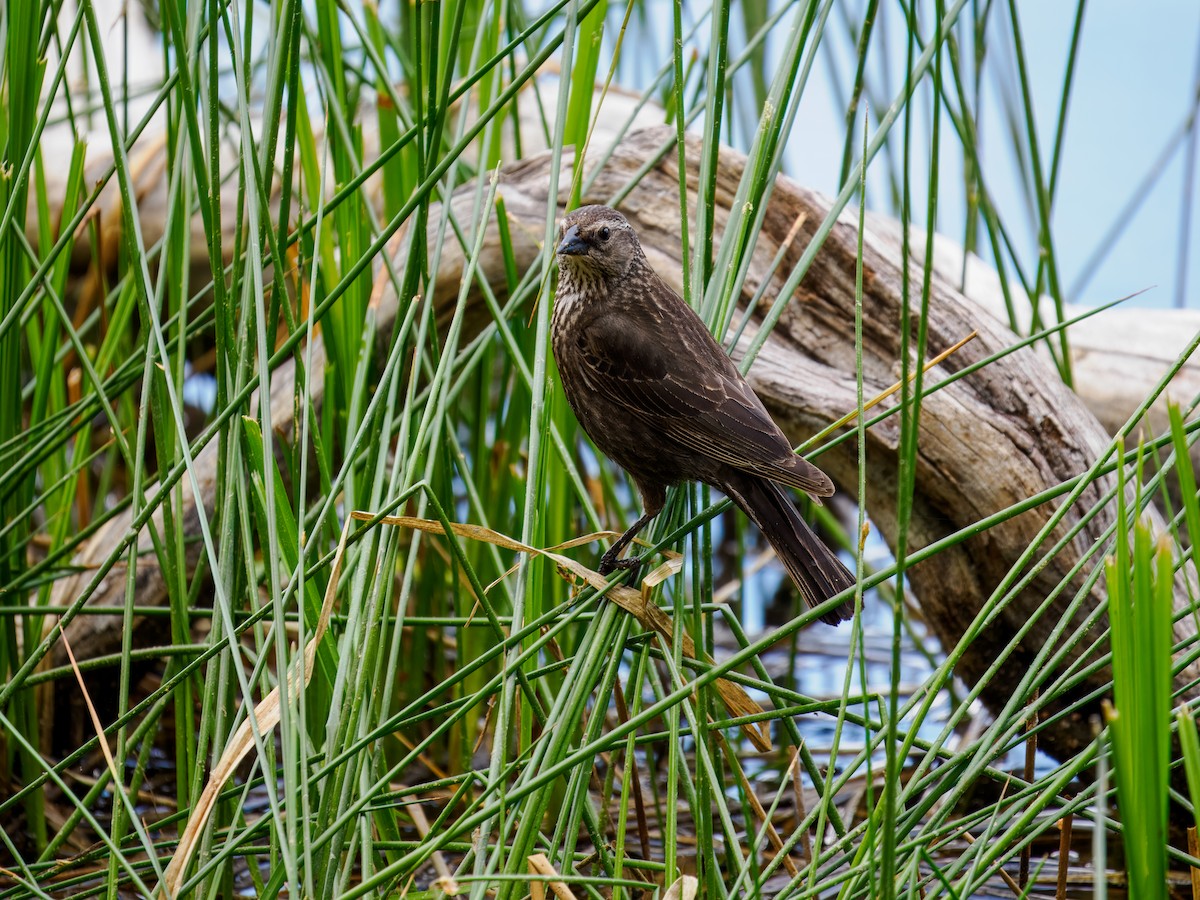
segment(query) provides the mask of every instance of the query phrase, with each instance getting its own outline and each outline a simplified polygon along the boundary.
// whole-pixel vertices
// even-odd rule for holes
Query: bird
[[[697,480],[716,488],[736,504],[763,533],[810,609],[854,586],[855,577],[804,521],[783,486],[799,489],[818,502],[834,493],[833,482],[817,467],[796,453],[759,398],[697,314],[651,267],[633,227],[621,212],[603,205],[586,205],[569,212],[561,222],[555,250],[559,273],[551,324],[550,340],[565,396],[579,423],[597,447],[630,475],[640,495],[644,513],[604,552],[597,570],[605,576],[619,569],[632,569],[634,582],[642,560],[620,554],[665,505],[667,487]],[[820,616],[831,625],[853,617],[853,602],[851,598]]]

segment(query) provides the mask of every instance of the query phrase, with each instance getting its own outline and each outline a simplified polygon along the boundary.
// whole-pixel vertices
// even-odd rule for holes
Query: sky
[[[1144,303],[1162,307],[1177,302],[1181,212],[1186,205],[1197,212],[1197,190],[1193,183],[1190,197],[1185,194],[1185,166],[1186,141],[1181,141],[1165,167],[1156,162],[1195,107],[1200,36],[1200,4],[1193,1],[1137,4],[1098,3],[1086,13],[1075,96],[1066,136],[1060,200],[1055,218],[1069,284],[1078,284],[1077,273],[1133,198],[1145,193],[1143,204],[1080,294],[1083,300],[1097,303],[1151,286]],[[1060,77],[1052,55],[1067,42],[1073,12],[1066,3],[1027,4],[1031,54],[1039,84]],[[1200,222],[1191,221],[1184,305],[1200,309]],[[1138,185],[1158,171],[1160,177],[1148,194]]]
[[[1190,0],[1133,4],[1096,0],[1086,5],[1053,211],[1053,239],[1066,301],[1094,305],[1146,289],[1135,302],[1145,306],[1200,305],[1200,222],[1192,222],[1181,279],[1180,262],[1184,208],[1196,211],[1200,185],[1185,194],[1187,140],[1179,138],[1196,103],[1200,46],[1200,3]],[[981,147],[987,183],[1024,260],[1035,260],[1035,217],[1017,178],[1001,96],[1018,83],[1011,62],[1012,33],[1005,0],[993,3],[988,35],[988,72],[981,94]],[[845,127],[832,84],[848,85],[855,69],[851,43],[846,39],[821,56],[813,70],[784,159],[787,173],[809,187],[836,194]],[[1041,158],[1048,167],[1077,4],[1074,0],[1018,0],[1016,5],[1027,62]],[[647,79],[669,54],[671,4],[657,0],[648,5],[648,24],[633,23],[620,73],[634,80]],[[959,239],[963,233],[963,186],[953,153],[943,152],[938,231]],[[886,38],[890,92],[899,90],[904,62],[904,30],[898,6],[884,0],[878,33]],[[872,208],[887,208],[881,157],[868,181]],[[845,35],[837,3],[826,37]],[[913,108],[928,133],[928,95]],[[914,169],[914,190],[924,196],[923,164]],[[609,34],[623,6],[612,3]],[[943,143],[954,139],[944,118]],[[707,40],[707,22],[699,29],[697,41]],[[918,7],[928,16],[934,5],[923,1]],[[1127,208],[1140,196],[1141,202],[1131,216]],[[882,65],[870,71],[881,84]],[[1122,222],[1114,241],[1105,239]],[[1162,163],[1174,135],[1174,150]],[[852,13],[866,5],[849,3]]]

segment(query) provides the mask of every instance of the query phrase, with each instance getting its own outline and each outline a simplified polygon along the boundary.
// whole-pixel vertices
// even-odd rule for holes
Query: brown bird
[[[581,425],[598,447],[630,473],[641,495],[644,513],[602,556],[598,572],[638,568],[640,559],[618,559],[623,550],[664,505],[667,486],[698,480],[717,488],[743,510],[767,538],[810,608],[853,586],[856,579],[804,522],[781,484],[803,490],[817,501],[834,493],[832,482],[822,471],[798,455],[743,377],[694,311],[652,270],[628,221],[612,208],[595,205],[577,209],[564,218],[556,251],[560,272],[551,327],[552,347],[567,398]],[[821,617],[831,625],[853,616],[851,599]]]

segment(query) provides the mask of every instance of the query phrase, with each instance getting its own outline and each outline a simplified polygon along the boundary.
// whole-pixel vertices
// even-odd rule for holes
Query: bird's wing
[[[757,397],[700,320],[687,306],[687,315],[671,318],[669,328],[612,313],[598,317],[581,330],[578,347],[590,389],[604,392],[647,427],[704,456],[806,491],[816,497],[832,495],[834,486],[820,469],[793,453],[790,444]]]

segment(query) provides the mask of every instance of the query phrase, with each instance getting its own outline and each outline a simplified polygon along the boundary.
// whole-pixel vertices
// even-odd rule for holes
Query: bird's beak
[[[586,254],[588,247],[588,243],[580,236],[578,226],[573,224],[565,233],[556,250],[557,254],[562,255],[581,255]]]

